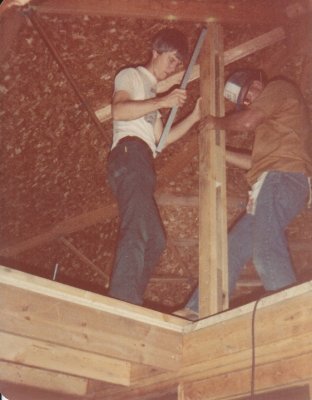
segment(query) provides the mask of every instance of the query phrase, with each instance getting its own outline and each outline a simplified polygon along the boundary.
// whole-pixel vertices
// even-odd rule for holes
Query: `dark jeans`
[[[152,154],[148,146],[142,141],[131,141],[118,144],[111,152],[108,163],[108,177],[109,183],[118,203],[120,223],[118,242],[115,261],[109,291],[110,296],[135,304],[141,305],[143,301],[143,296],[154,267],[158,263],[166,243],[164,230],[154,196],[156,179]]]

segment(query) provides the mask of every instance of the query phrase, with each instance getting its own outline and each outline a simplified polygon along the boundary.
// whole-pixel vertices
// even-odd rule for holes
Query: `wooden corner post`
[[[228,308],[227,239],[226,175],[225,154],[225,132],[218,130],[210,131],[205,128],[199,133],[199,314],[201,318],[217,313]],[[224,66],[223,33],[220,25],[213,23],[209,23],[207,36],[201,52],[200,63],[200,88],[202,100],[202,116],[209,114],[216,116],[224,116],[224,99],[223,95],[224,79]]]

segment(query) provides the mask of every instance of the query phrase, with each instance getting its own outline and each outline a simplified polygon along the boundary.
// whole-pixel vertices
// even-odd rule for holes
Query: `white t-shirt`
[[[123,90],[128,92],[130,95],[132,100],[143,100],[155,97],[156,93],[157,80],[153,74],[145,68],[141,66],[134,68],[127,68],[121,71],[116,75],[115,82],[115,92]],[[147,143],[155,157],[156,153],[156,148],[154,130],[156,119],[160,117],[158,110],[139,118],[128,121],[123,121],[119,120],[113,122],[113,140],[112,149],[116,146],[119,140],[127,136],[134,136],[138,137]]]

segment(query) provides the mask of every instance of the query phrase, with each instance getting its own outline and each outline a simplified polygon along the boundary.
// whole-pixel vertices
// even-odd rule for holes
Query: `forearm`
[[[264,120],[264,115],[260,111],[248,110],[243,111],[234,112],[227,115],[223,117],[216,117],[209,115],[203,118],[203,120],[201,124],[203,128],[205,127],[208,129],[220,129],[228,131],[252,131]]]
[[[226,162],[237,167],[241,168],[245,170],[249,170],[251,167],[251,155],[246,153],[236,152],[228,150],[226,150]]]
[[[167,139],[166,146],[175,142],[184,136],[192,127],[198,120],[195,113],[193,112],[186,117],[182,120],[173,126],[170,131]]]

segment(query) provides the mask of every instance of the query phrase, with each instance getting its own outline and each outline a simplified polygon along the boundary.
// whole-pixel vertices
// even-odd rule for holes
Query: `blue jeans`
[[[108,294],[112,297],[139,305],[143,304],[143,296],[154,267],[158,263],[166,243],[164,230],[154,196],[156,179],[152,154],[148,146],[142,141],[129,141],[117,145],[111,152],[108,163],[108,178],[110,186],[117,199],[120,219],[120,224],[118,241],[115,260]]]
[[[295,283],[296,279],[288,249],[285,229],[291,221],[305,206],[309,191],[308,177],[301,173],[291,173],[272,171],[267,174],[257,199],[255,214],[244,214],[233,227],[228,235],[229,296],[233,293],[243,267],[248,261],[252,260],[258,274],[265,289],[269,291],[277,290]],[[194,311],[198,311],[198,290],[196,288],[186,306]]]

